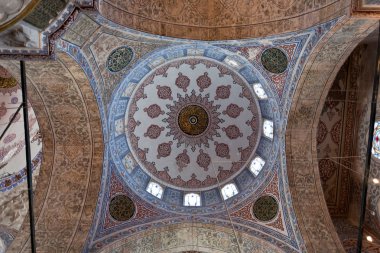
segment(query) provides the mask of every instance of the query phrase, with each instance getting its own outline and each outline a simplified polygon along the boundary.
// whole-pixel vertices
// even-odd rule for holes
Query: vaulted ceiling
[[[358,43],[377,28],[377,20],[347,17],[351,11],[358,12],[363,5],[352,8],[348,1],[315,1],[311,4],[303,1],[267,1],[258,3],[238,1],[108,1],[78,1],[76,7],[72,1],[42,33],[41,46],[33,49],[0,46],[1,65],[7,76],[19,79],[19,65],[10,59],[21,57],[37,60],[26,64],[31,105],[36,115],[42,138],[43,157],[35,191],[37,250],[43,252],[180,252],[184,251],[221,252],[344,252],[330,217],[322,187],[317,156],[318,127],[327,95],[339,70]],[[1,222],[0,236],[10,252],[28,252],[28,218],[19,229],[22,219],[18,219],[18,229]],[[8,194],[9,203],[25,190],[25,185],[20,180],[17,184],[17,194]],[[49,62],[40,59],[55,57]],[[223,41],[219,39],[243,39],[250,39]]]

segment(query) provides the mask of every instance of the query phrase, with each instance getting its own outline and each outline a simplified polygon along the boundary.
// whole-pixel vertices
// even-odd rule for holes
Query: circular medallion
[[[267,195],[261,197],[257,199],[252,208],[252,212],[256,219],[257,219],[263,222],[267,222],[275,218],[279,209],[277,201],[274,197]]]
[[[269,48],[264,51],[261,56],[261,62],[265,69],[272,73],[278,74],[282,73],[287,69],[288,61],[287,57],[283,51],[277,48]]]
[[[209,189],[216,186],[218,182],[222,183],[235,177],[249,162],[256,149],[261,132],[261,116],[256,99],[248,83],[234,70],[218,62],[200,57],[178,58],[154,69],[139,81],[132,95],[125,116],[127,141],[133,156],[139,164],[141,168],[157,181],[172,188],[186,190],[193,188],[200,190]]]
[[[111,199],[109,206],[109,212],[113,219],[117,220],[118,221],[124,221],[128,220],[132,218],[135,212],[135,206],[133,202],[128,196],[124,195],[117,195]]]
[[[198,105],[188,105],[181,109],[178,115],[178,123],[179,127],[184,133],[192,136],[196,136],[203,133],[207,128],[209,123],[208,116],[208,115],[205,109]]]
[[[131,48],[129,47],[123,46],[125,47],[120,47],[114,50],[109,56],[107,60],[107,65],[108,69],[112,72],[118,72],[125,68],[131,61],[133,57],[133,52]]]

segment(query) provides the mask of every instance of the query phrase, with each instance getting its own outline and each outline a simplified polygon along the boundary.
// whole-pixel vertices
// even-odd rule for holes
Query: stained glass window
[[[223,199],[225,200],[234,196],[237,194],[238,194],[238,190],[235,184],[231,183],[226,185],[222,188],[221,192],[222,192]]]
[[[254,158],[251,163],[250,167],[250,171],[256,176],[259,174],[265,164],[265,161],[260,157],[258,156]]]
[[[268,97],[266,93],[261,84],[262,83],[255,83],[253,86],[255,92],[257,96],[261,99],[267,99]]]
[[[163,189],[158,183],[154,182],[150,182],[148,185],[146,190],[151,194],[156,197],[160,199],[162,198],[163,190]]]
[[[184,206],[201,206],[201,198],[199,194],[195,193],[189,193],[184,196]]]
[[[271,139],[273,139],[273,122],[269,120],[264,120],[263,125],[263,132],[265,136]]]
[[[373,136],[372,153],[375,158],[380,159],[380,121],[376,121],[374,125],[374,132]]]

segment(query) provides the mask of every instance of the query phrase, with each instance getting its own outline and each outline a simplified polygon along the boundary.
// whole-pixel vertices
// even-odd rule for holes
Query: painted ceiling
[[[0,191],[5,192],[13,188],[25,180],[26,174],[24,167],[26,166],[25,157],[25,147],[23,131],[23,120],[22,122],[23,114],[21,110],[17,115],[8,130],[6,135],[1,139],[0,158]],[[2,134],[8,124],[16,112],[22,101],[21,90],[17,81],[8,71],[1,67],[0,68],[0,131]],[[38,169],[41,161],[42,151],[41,138],[38,124],[36,116],[32,108],[29,111],[29,121],[31,140],[31,155],[33,160],[33,169]]]
[[[313,139],[310,125],[319,101],[309,98],[321,93],[329,75],[321,74],[316,66],[335,60],[337,65],[345,49],[336,50],[336,43],[345,44],[347,29],[342,28],[345,18],[334,18],[327,22],[325,15],[308,21],[297,31],[291,27],[280,27],[278,31],[290,31],[273,37],[269,28],[261,33],[238,36],[237,33],[212,35],[210,31],[201,36],[204,26],[222,28],[227,25],[208,12],[195,14],[207,17],[207,24],[197,24],[202,28],[187,36],[176,33],[182,29],[150,30],[153,24],[134,18],[134,24],[124,24],[127,19],[115,20],[124,15],[138,16],[126,1],[121,9],[118,1],[99,1],[99,12],[80,10],[71,2],[57,20],[51,24],[43,34],[41,47],[36,51],[43,57],[57,56],[56,61],[28,64],[28,77],[33,86],[31,94],[36,101],[42,100],[44,110],[37,111],[40,127],[47,133],[42,137],[43,144],[53,150],[44,162],[47,171],[41,175],[40,192],[37,196],[37,230],[42,230],[47,235],[38,242],[41,250],[97,252],[174,252],[190,250],[205,252],[304,252],[308,249],[342,249],[330,234],[331,228],[325,225],[324,208],[319,206],[318,186],[313,186],[312,162],[307,159],[310,151],[306,145]],[[338,1],[331,5],[324,2],[309,8],[316,13],[344,13],[344,1]],[[349,22],[351,35],[365,36],[375,25],[359,20]],[[277,18],[289,12],[300,13],[305,6],[284,7],[285,2],[268,3],[263,8],[279,7]],[[160,4],[151,2],[144,15],[156,14],[174,20]],[[172,10],[177,17],[197,6],[198,1],[187,1],[186,5]],[[231,18],[233,25],[255,24],[261,17],[251,18],[250,14],[240,20]],[[14,250],[23,243],[28,234],[22,230],[9,249]],[[32,52],[25,49],[4,49],[5,57]],[[211,1],[205,9],[221,8],[225,1]],[[6,66],[13,75],[17,75],[18,68],[13,61]],[[121,25],[165,35],[173,35],[168,37],[139,32]],[[206,41],[212,39],[230,38],[257,37],[253,39]],[[192,25],[180,18],[175,21],[179,27]],[[310,75],[302,77],[304,68],[311,68]],[[238,8],[223,9],[235,13],[244,11]],[[316,57],[316,53],[325,45],[329,48]],[[173,37],[203,38],[198,41]],[[55,181],[48,185],[50,172]],[[298,85],[305,88],[300,94]],[[316,63],[308,63],[312,56]],[[49,240],[50,236],[60,241]],[[167,21],[158,19],[158,23]]]
[[[95,218],[86,245],[88,251],[98,251],[148,229],[186,223],[196,227],[200,224],[211,224],[228,227],[241,232],[258,243],[271,243],[276,251],[300,252],[305,247],[297,227],[287,184],[284,145],[284,131],[292,94],[306,58],[315,44],[338,20],[333,21],[299,33],[293,33],[261,40],[223,41],[208,43],[154,36],[119,27],[99,16],[88,16],[81,14],[58,44],[58,49],[67,52],[81,64],[89,77],[98,101],[106,140],[102,185]],[[85,42],[77,35],[84,26],[93,28],[94,34]],[[233,184],[237,191],[228,198],[224,198],[221,188]],[[150,188],[151,182],[163,192],[156,195]],[[236,250],[250,251],[249,247],[238,244]],[[186,198],[199,196],[199,202]],[[105,85],[97,85],[100,80]]]
[[[118,24],[150,33],[183,38],[206,40],[237,39],[259,37],[305,29],[314,25],[328,21],[333,16],[340,16],[349,10],[351,1],[343,0],[334,1],[328,0],[304,1],[283,0],[267,1],[255,1],[235,0],[231,1],[221,0],[210,0],[206,1],[194,0],[190,1],[184,0],[139,0],[135,1],[113,0],[99,0],[98,5],[100,14]]]

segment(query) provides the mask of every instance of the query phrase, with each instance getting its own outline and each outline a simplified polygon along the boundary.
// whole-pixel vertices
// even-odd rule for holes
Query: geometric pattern
[[[133,52],[131,48],[129,47],[120,47],[116,49],[109,55],[109,56],[107,60],[107,65],[108,69],[112,72],[118,72],[125,68],[132,60],[133,58]]]
[[[194,189],[198,191],[222,184],[236,176],[249,162],[257,146],[260,135],[261,122],[258,104],[253,92],[245,81],[233,70],[222,64],[199,57],[181,58],[159,67],[145,77],[135,90],[128,106],[129,110],[125,118],[127,140],[133,156],[142,168],[156,180],[163,184],[182,189]]]
[[[272,243],[287,252],[305,251],[305,247],[297,227],[287,181],[283,134],[286,124],[286,113],[291,103],[291,96],[309,54],[322,35],[335,23],[331,22],[296,34],[287,34],[280,38],[268,38],[264,41],[258,39],[234,42],[212,42],[186,43],[182,40],[146,35],[152,44],[159,41],[171,46],[152,51],[140,58],[121,83],[113,92],[109,109],[101,109],[107,141],[103,180],[97,213],[89,237],[87,249],[99,250],[105,246],[151,228],[164,227],[168,225],[195,221],[205,224],[214,224],[229,227],[231,223],[226,212],[226,206],[232,214],[245,206],[249,206],[250,220],[243,220],[235,216],[232,221],[235,229]],[[147,192],[146,188],[151,180],[155,181],[133,153],[126,134],[126,113],[130,111],[131,102],[144,78],[161,66],[173,61],[188,58],[201,58],[218,63],[236,71],[248,84],[250,91],[255,83],[261,83],[268,97],[258,101],[261,117],[273,121],[274,127],[273,140],[260,137],[253,157],[258,156],[265,160],[265,165],[257,176],[253,175],[247,166],[230,181],[237,186],[239,193],[223,203],[218,187],[200,191],[202,207],[183,207],[184,191],[166,185],[161,200]],[[109,180],[113,173],[118,175],[119,180],[125,186],[125,193],[136,203],[140,203],[157,213],[170,215],[170,219],[156,217],[152,220],[137,224],[135,218],[106,230],[96,229],[104,223],[105,213],[110,197],[108,190]],[[254,219],[251,212],[252,205],[260,195],[270,195],[275,197],[279,205],[278,214],[272,222],[264,223]],[[274,74],[267,71],[260,63],[260,56],[263,51],[272,47],[280,48],[286,55],[289,64],[283,74]],[[86,64],[84,68],[94,84],[98,102],[102,97],[100,86],[103,82],[95,63]],[[79,62],[86,61],[86,57],[91,58],[86,49],[87,45],[82,49],[69,44],[60,44],[61,49],[74,56]],[[148,104],[138,108],[151,119],[166,117],[165,107]],[[188,92],[186,73],[178,74],[180,78],[177,86],[174,77],[170,83],[156,84],[158,88],[166,86]],[[141,133],[144,137],[153,139],[168,128],[162,131],[162,123],[154,127]],[[269,181],[274,178],[274,171],[277,176],[277,187],[270,187],[275,190],[265,191]],[[132,39],[138,38],[141,33],[125,29],[124,33]],[[98,16],[96,21],[114,28],[120,27]],[[164,100],[177,99],[166,90],[161,93]],[[179,160],[181,166],[186,164],[186,154],[192,149],[190,144],[189,148]],[[127,222],[134,226],[126,226]],[[198,110],[198,116],[203,114]],[[141,96],[147,95],[144,91]],[[172,145],[172,150],[177,147]]]
[[[264,171],[270,170],[278,145],[276,133],[273,141],[261,137],[261,117],[272,120],[274,111],[278,111],[276,103],[258,102],[252,86],[259,81],[267,94],[272,94],[265,81],[259,77],[248,61],[226,50],[208,45],[181,45],[170,49],[158,51],[133,69],[114,93],[110,111],[109,123],[111,135],[109,143],[112,160],[129,187],[149,202],[155,201],[157,207],[186,214],[191,207],[183,207],[183,197],[189,190],[194,189],[200,194],[202,206],[197,207],[198,212],[205,213],[215,212],[217,207],[223,208],[224,203],[217,185],[233,181],[239,188],[244,175],[244,184],[253,186],[252,191],[260,185],[260,181],[254,184],[255,178],[249,169],[249,162],[256,154],[269,162],[263,169],[265,179],[268,175]],[[192,121],[196,115],[196,123],[200,120],[208,122],[203,130],[192,135],[181,130],[185,125],[177,123],[179,112]],[[150,180],[157,181],[165,186],[162,199],[157,199],[145,190]],[[186,116],[189,111],[188,105],[198,105],[195,114]],[[249,191],[243,187],[238,190],[244,197]],[[230,58],[237,62],[238,67],[225,60]],[[226,201],[239,201],[239,194]],[[208,120],[202,118],[206,111]],[[274,121],[275,129],[278,123]]]
[[[263,196],[258,199],[257,199],[252,208],[252,211],[255,217],[259,220],[263,222],[267,222],[271,220],[277,215],[278,209],[278,205],[276,200],[274,197],[267,195],[268,196]]]
[[[265,69],[272,73],[279,74],[280,74],[286,70],[288,63],[287,58],[284,52],[281,51],[281,49],[275,48],[269,48],[264,51],[261,56],[261,61]]]

